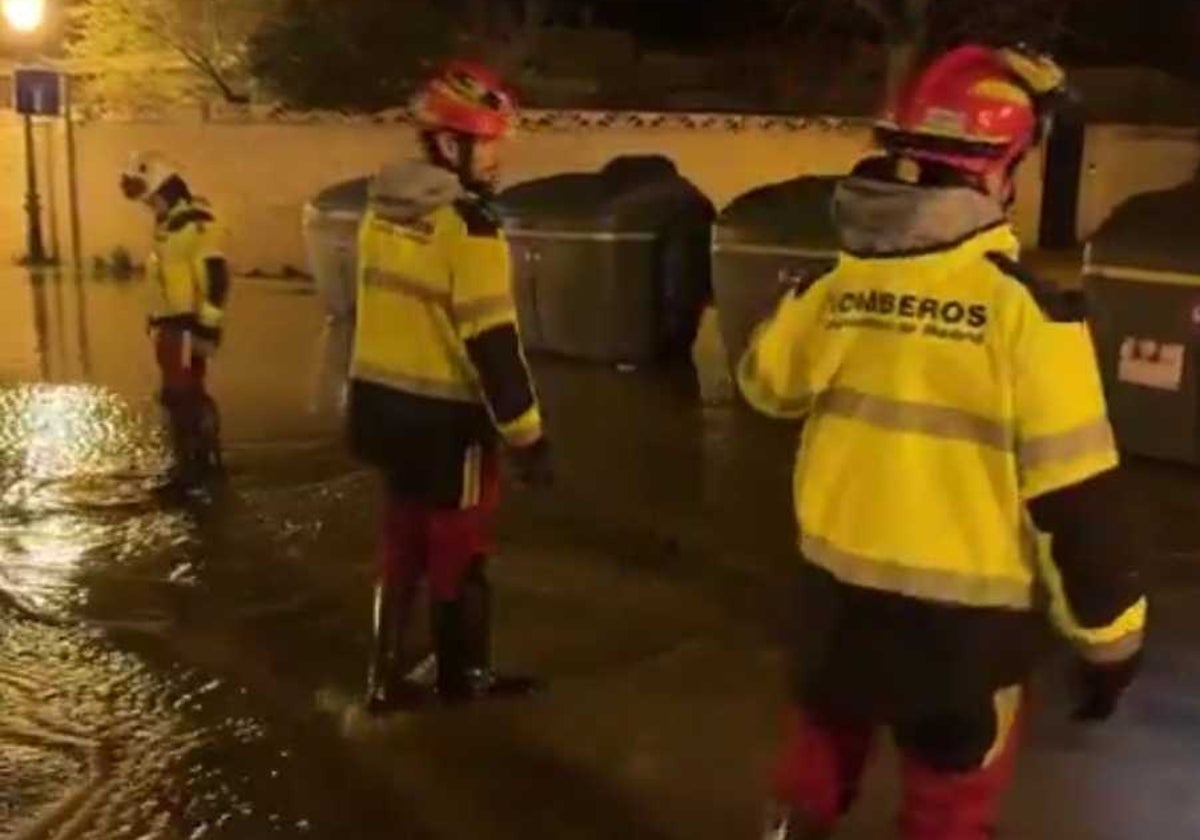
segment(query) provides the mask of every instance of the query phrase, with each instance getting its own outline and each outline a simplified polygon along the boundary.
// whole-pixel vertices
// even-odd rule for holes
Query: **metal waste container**
[[[1200,239],[1200,181],[1177,189],[1135,196],[1119,206],[1093,236],[1085,252],[1084,274],[1092,308],[1092,326],[1111,416],[1120,448],[1130,453],[1185,463],[1200,464]]]
[[[710,201],[681,175],[667,157],[619,157],[599,172],[561,174],[512,186],[500,195],[499,204],[514,258],[514,292],[526,347],[588,361],[641,364],[668,357],[688,359],[705,302],[711,297],[709,250],[714,209]]]
[[[828,270],[836,263],[838,240],[832,217],[832,199],[838,176],[807,176],[753,190],[733,201],[719,216],[715,225],[712,250],[714,294],[722,336],[731,367],[736,367],[757,324],[769,314],[783,287]]]
[[[347,320],[353,317],[355,306],[357,267],[357,238],[360,221],[365,211],[369,178],[361,178],[334,185],[322,191],[305,205],[303,212],[303,231],[310,267],[327,315],[336,321]]]

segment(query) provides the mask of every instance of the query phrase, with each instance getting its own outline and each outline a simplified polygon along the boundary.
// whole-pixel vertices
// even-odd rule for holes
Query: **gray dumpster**
[[[517,185],[500,194],[499,203],[514,258],[514,292],[527,348],[589,361],[642,364],[666,357],[688,359],[705,301],[711,296],[709,253],[713,207],[704,195],[678,173],[673,163],[662,157],[619,157],[599,172],[562,174]]]
[[[1176,189],[1137,196],[1120,205],[1090,239],[1083,269],[1092,307],[1092,324],[1111,415],[1119,444],[1124,451],[1154,458],[1196,464],[1200,460],[1200,220],[1200,182]]]
[[[303,213],[303,231],[311,270],[328,316],[337,321],[352,319],[355,306],[358,227],[367,203],[368,178],[360,178],[334,185],[322,191],[305,205]]]
[[[736,366],[756,325],[769,314],[783,287],[828,269],[837,261],[837,237],[832,218],[832,197],[838,176],[810,176],[759,188],[736,199],[718,216],[713,235],[713,285],[722,338],[732,366]]]

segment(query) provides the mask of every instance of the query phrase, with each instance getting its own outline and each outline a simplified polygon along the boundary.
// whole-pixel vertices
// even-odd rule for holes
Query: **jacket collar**
[[[371,179],[369,186],[369,205],[377,216],[389,222],[403,225],[419,219],[440,207],[452,204],[467,195],[456,175],[444,169],[424,161],[415,160],[387,164]]]
[[[1000,204],[993,199],[968,187],[930,187],[868,177],[852,176],[840,182],[835,192],[833,212],[842,251],[849,256],[865,259],[912,257],[950,252],[961,249],[973,254],[999,250],[1014,257],[1019,249],[1016,237]]]

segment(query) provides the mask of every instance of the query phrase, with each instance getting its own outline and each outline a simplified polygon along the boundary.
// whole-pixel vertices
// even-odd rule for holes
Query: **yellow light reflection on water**
[[[156,428],[116,395],[97,386],[44,384],[0,390],[0,592],[37,613],[62,615],[81,605],[86,590],[76,578],[90,555],[107,564],[119,563],[124,556],[175,540],[183,524],[161,510],[134,508],[148,501],[149,486],[167,456]]]

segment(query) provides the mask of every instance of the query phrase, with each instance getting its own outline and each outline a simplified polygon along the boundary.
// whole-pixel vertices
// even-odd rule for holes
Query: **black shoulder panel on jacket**
[[[497,421],[502,424],[513,422],[518,419],[537,403],[528,369],[523,359],[520,341],[516,328],[513,324],[505,324],[487,331],[467,341],[466,345],[469,356],[478,373],[489,404]]]
[[[989,252],[986,257],[1005,275],[1018,282],[1028,290],[1046,317],[1053,322],[1061,323],[1082,322],[1087,320],[1088,312],[1086,296],[1082,290],[1060,288],[1039,278],[1026,267],[1001,252]]]
[[[490,238],[498,235],[501,225],[497,212],[485,201],[474,197],[460,199],[454,203],[455,210],[465,222],[469,236]]]
[[[202,224],[210,223],[214,221],[214,217],[212,213],[206,210],[199,208],[195,208],[182,212],[170,218],[167,223],[167,229],[172,233],[177,232],[189,224],[195,223]]]
[[[779,279],[781,284],[790,287],[792,296],[799,299],[812,288],[816,283],[829,274],[833,272],[837,265],[835,261],[827,265],[821,265],[809,270],[790,271],[786,269],[781,270]]]

